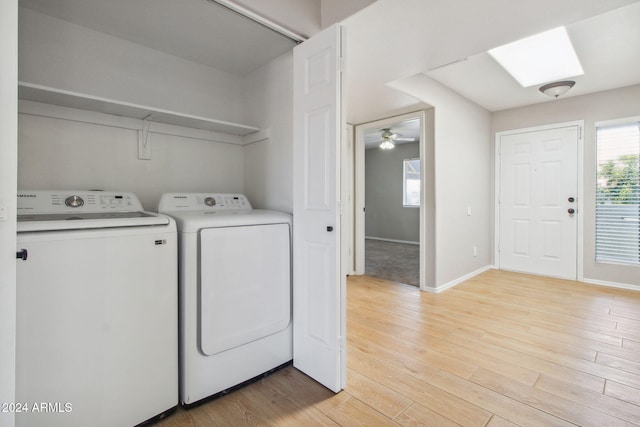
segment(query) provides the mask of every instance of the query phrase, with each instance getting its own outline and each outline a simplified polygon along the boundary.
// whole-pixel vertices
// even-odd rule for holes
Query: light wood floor
[[[497,271],[489,271],[440,294],[422,293],[414,287],[362,276],[349,278],[348,286],[348,387],[336,396],[293,368],[289,367],[238,391],[190,410],[181,410],[156,425],[163,427],[268,425],[283,426],[339,425],[344,426],[546,426],[567,425],[600,426],[623,426],[640,425],[640,293],[586,285],[579,283]]]

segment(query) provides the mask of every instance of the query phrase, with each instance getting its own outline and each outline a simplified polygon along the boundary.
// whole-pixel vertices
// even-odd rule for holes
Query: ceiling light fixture
[[[392,132],[390,128],[384,128],[380,130],[382,131],[379,147],[384,150],[390,150],[394,148],[397,142],[414,142],[417,138],[409,137],[402,137],[397,134]],[[407,121],[408,123],[412,121]]]
[[[558,81],[560,82],[555,82],[543,85],[539,89],[542,93],[548,96],[552,97],[557,98],[565,93],[575,85],[575,81]]]
[[[488,51],[491,56],[524,87],[534,86],[546,82],[569,78],[585,74],[565,28],[559,27],[554,29],[504,45]]]
[[[382,150],[390,150],[394,148],[395,146],[395,145],[391,140],[387,139],[383,141],[379,146]]]

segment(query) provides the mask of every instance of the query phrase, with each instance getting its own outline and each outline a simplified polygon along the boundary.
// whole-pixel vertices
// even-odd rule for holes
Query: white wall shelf
[[[84,94],[33,84],[19,81],[18,90],[19,99],[72,108],[109,114],[143,120],[147,118],[154,122],[162,123],[241,136],[245,136],[260,131],[256,127],[191,115],[145,106]]]

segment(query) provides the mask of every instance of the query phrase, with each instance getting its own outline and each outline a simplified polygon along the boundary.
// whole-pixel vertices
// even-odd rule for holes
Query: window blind
[[[639,170],[640,142],[640,120],[629,123],[596,128],[597,163],[596,192],[596,261],[632,264],[640,264],[640,193]]]

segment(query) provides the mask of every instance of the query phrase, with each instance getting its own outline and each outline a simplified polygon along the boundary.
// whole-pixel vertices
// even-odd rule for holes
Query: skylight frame
[[[565,27],[559,27],[492,49],[487,52],[524,88],[555,81],[583,75],[584,71],[569,37]]]

